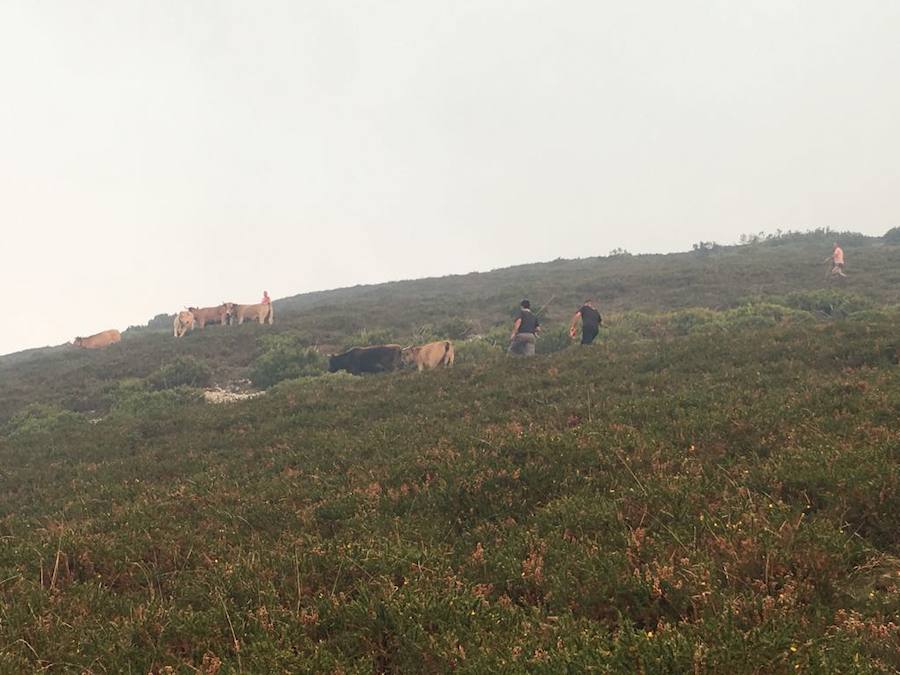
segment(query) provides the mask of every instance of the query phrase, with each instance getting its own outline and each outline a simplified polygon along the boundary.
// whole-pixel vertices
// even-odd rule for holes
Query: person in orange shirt
[[[826,258],[824,262],[832,262],[832,268],[828,275],[830,277],[837,275],[844,277],[848,276],[843,272],[844,264],[844,252],[837,242],[835,242],[832,255]]]

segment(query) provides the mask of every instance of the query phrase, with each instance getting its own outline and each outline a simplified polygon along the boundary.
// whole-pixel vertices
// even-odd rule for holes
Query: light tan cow
[[[188,307],[188,311],[193,315],[196,323],[202,329],[208,324],[220,324],[227,325],[233,311],[234,303],[224,302],[216,307],[208,307],[204,308]]]
[[[74,346],[86,349],[96,349],[103,348],[120,341],[122,336],[119,331],[115,329],[110,329],[88,337],[76,337],[72,343]]]
[[[454,364],[455,354],[452,342],[446,340],[434,342],[419,346],[409,347],[403,350],[402,355],[405,364],[415,364],[419,372],[426,369],[434,369],[441,366],[450,367]]]
[[[255,320],[262,324],[273,324],[274,318],[273,308],[271,303],[260,304],[242,305],[234,305],[233,315],[238,325],[242,324],[245,320]]]
[[[179,338],[184,336],[188,332],[194,330],[195,320],[193,313],[187,310],[183,310],[177,314],[174,320],[174,337]]]

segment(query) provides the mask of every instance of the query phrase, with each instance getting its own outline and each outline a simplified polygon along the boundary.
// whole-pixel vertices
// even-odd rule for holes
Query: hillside
[[[900,669],[900,246],[875,238],[842,235],[850,279],[826,283],[822,264],[834,234],[820,233],[710,251],[663,256],[622,256],[528,265],[485,273],[307,294],[276,301],[276,326],[214,327],[175,341],[164,324],[128,330],[122,343],[100,353],[54,348],[5,357],[0,367],[0,672],[404,673],[567,672],[890,673]],[[448,371],[371,376],[323,375],[322,350],[381,340],[411,341],[417,337],[452,336],[460,346],[457,367]],[[514,304],[525,294],[546,310],[542,354],[530,360],[507,359],[502,350]],[[561,329],[588,294],[599,298],[606,325],[597,346],[570,346]],[[263,387],[290,374],[257,398],[226,405],[204,404],[199,389],[252,377]]]
[[[520,299],[527,296],[539,307],[547,305],[544,315],[547,327],[564,325],[584,297],[596,297],[609,325],[621,324],[620,315],[665,313],[690,308],[731,309],[762,300],[815,310],[821,318],[836,309],[841,316],[856,309],[900,304],[900,244],[851,233],[816,232],[781,236],[758,244],[679,254],[602,257],[524,265],[489,272],[357,287],[304,294],[277,300],[275,328],[245,325],[224,331],[219,326],[192,333],[179,342],[171,339],[171,315],[162,315],[148,325],[127,330],[124,343],[102,352],[88,352],[64,346],[0,357],[0,422],[32,402],[48,402],[79,411],[103,410],[109,403],[108,389],[125,377],[145,377],[179,356],[197,358],[211,371],[211,380],[222,385],[248,376],[251,365],[267,348],[258,339],[267,335],[288,335],[300,345],[314,346],[322,353],[355,345],[395,341],[405,344],[429,337],[458,339],[507,327]],[[835,237],[839,237],[847,253],[851,278],[846,284],[825,283],[823,262]],[[789,295],[806,292],[814,295],[787,299]]]

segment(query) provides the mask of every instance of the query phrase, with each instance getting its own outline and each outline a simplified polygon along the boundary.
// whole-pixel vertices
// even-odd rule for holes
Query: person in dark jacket
[[[533,356],[535,353],[536,336],[540,329],[540,323],[538,319],[532,311],[529,300],[525,299],[520,304],[520,312],[514,324],[510,342],[509,353],[527,356]]]
[[[599,328],[602,322],[602,318],[592,299],[587,299],[574,315],[573,315],[569,331],[570,337],[575,338],[577,334],[576,328],[579,317],[581,318],[582,326],[582,334],[581,345],[588,345],[592,343],[599,333]]]

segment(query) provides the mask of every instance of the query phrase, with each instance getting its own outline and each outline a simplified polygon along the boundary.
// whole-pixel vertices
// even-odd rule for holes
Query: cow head
[[[335,373],[343,369],[347,369],[349,364],[349,352],[345,352],[340,354],[328,354],[329,366],[329,373]]]
[[[229,325],[234,317],[238,306],[237,304],[223,301],[219,308],[221,311],[221,320],[223,325]]]
[[[414,363],[420,349],[420,347],[410,345],[402,349],[400,353],[401,363],[404,365],[409,365]]]

